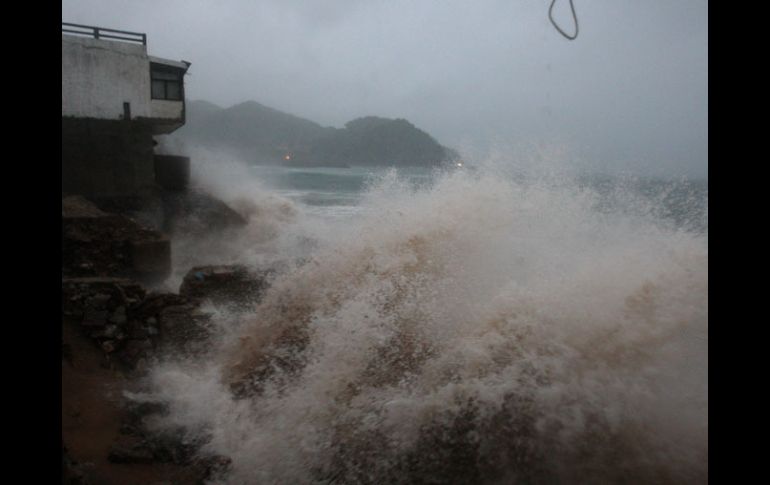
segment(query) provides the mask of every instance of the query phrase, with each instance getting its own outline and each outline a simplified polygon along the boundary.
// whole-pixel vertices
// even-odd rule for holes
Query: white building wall
[[[162,100],[154,99],[150,103],[152,119],[166,119],[181,120],[183,113],[183,103],[179,101]]]
[[[123,118],[123,102],[130,102],[131,118],[151,117],[153,113],[150,96],[150,81],[149,62],[145,46],[140,44],[62,35],[62,116],[82,117],[115,120]]]

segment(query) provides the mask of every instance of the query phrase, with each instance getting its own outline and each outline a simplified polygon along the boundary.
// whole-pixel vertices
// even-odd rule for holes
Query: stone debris
[[[101,360],[100,366],[130,379],[142,376],[158,356],[179,353],[197,358],[211,348],[212,328],[211,315],[200,307],[205,301],[239,308],[258,302],[269,283],[270,271],[255,272],[241,265],[193,267],[184,279],[178,293],[147,292],[144,286],[166,278],[171,270],[170,241],[159,230],[194,236],[209,235],[214,231],[236,228],[247,224],[246,219],[219,200],[199,191],[170,192],[161,190],[154,209],[162,215],[162,222],[151,229],[134,217],[147,202],[102,200],[98,205],[81,196],[62,197],[62,317],[66,324],[74,324],[94,345]],[[112,463],[131,464],[172,463],[187,467],[195,483],[215,483],[229,469],[230,458],[200,455],[206,437],[190,437],[186,429],[158,431],[148,425],[148,420],[167,414],[169,405],[158,402],[136,402],[126,399],[118,436],[110,448],[107,460]],[[86,477],[63,446],[63,484],[87,484]],[[62,365],[73,365],[73,346],[62,340]]]
[[[191,302],[187,297],[173,293],[165,293],[151,292],[133,309],[132,315],[135,319],[145,322],[150,327],[154,326],[157,327],[159,317],[164,308],[171,306],[185,305]]]
[[[171,273],[170,240],[159,232],[144,226],[126,216],[104,212],[93,203],[81,196],[62,197],[62,274],[68,277],[97,276],[118,276],[129,277],[151,282],[163,280]]]
[[[268,286],[268,282],[271,272],[267,271],[255,272],[242,265],[213,265],[193,267],[185,276],[179,290],[180,294],[191,300],[200,301],[209,300],[216,304],[246,305],[258,301]]]
[[[103,326],[110,317],[111,319],[115,311],[120,312],[117,307],[131,308],[144,299],[146,292],[142,286],[136,282],[126,278],[106,277],[68,277],[62,279],[62,313],[67,316],[85,316],[88,311],[87,319],[95,326]]]
[[[62,280],[62,314],[79,321],[82,331],[96,343],[104,352],[108,366],[117,365],[130,370],[135,368],[137,361],[148,356],[154,346],[150,337],[151,332],[147,324],[132,318],[133,313],[138,309],[146,294],[142,286],[130,279],[107,277],[85,277],[83,278],[66,278]]]
[[[162,344],[164,351],[181,352],[188,355],[202,355],[208,348],[208,340],[211,335],[209,323],[211,315],[200,310],[194,305],[188,304],[165,307],[162,311],[159,318]]]
[[[185,191],[163,191],[161,196],[164,213],[164,230],[171,234],[190,236],[206,236],[216,232],[243,227],[248,223],[247,219],[220,200],[200,190],[191,188]]]

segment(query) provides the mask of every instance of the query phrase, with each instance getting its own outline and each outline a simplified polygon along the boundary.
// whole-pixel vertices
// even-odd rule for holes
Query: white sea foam
[[[253,313],[219,317],[219,335],[206,359],[166,361],[150,374],[153,397],[170,403],[170,415],[157,425],[181,426],[207,439],[202,451],[232,458],[227,483],[608,483],[620,481],[694,483],[707,481],[708,427],[708,254],[707,233],[689,231],[662,222],[646,201],[616,193],[610,208],[596,191],[559,178],[517,181],[489,167],[476,173],[460,171],[440,175],[431,187],[418,189],[389,171],[366,190],[355,217],[320,223],[293,204],[289,220],[269,215],[273,238],[258,239],[243,252],[270,246],[271,258],[303,256],[302,262],[279,276]],[[315,240],[312,246],[282,245],[289,233]],[[255,196],[256,207],[271,203],[266,189]],[[255,233],[237,241],[244,246]]]

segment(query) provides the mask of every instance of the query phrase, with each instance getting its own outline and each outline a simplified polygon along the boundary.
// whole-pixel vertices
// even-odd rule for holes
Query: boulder
[[[185,276],[179,290],[180,294],[193,301],[209,300],[216,304],[247,304],[257,302],[268,287],[268,278],[272,275],[270,271],[254,272],[242,265],[215,265],[193,267]]]
[[[185,191],[164,191],[162,195],[162,202],[164,213],[164,230],[169,233],[190,236],[207,236],[228,229],[243,227],[248,222],[245,218],[222,201],[201,190],[191,188]]]
[[[188,304],[167,307],[162,310],[159,317],[160,337],[160,344],[164,351],[180,352],[190,355],[199,355],[208,349],[207,341],[212,335],[209,327],[210,315],[198,309],[196,305]]]

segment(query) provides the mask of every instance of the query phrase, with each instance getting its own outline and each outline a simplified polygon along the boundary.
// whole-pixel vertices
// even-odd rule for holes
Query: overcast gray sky
[[[580,164],[636,173],[707,177],[708,99],[707,0],[574,0],[581,31],[575,41],[565,40],[548,21],[548,0],[62,0],[62,21],[148,33],[149,54],[193,62],[185,89],[189,100],[204,99],[226,107],[249,99],[327,125],[341,127],[346,121],[365,115],[406,118],[450,147],[499,150],[538,146]],[[574,30],[568,0],[556,0],[555,16],[567,33]]]

